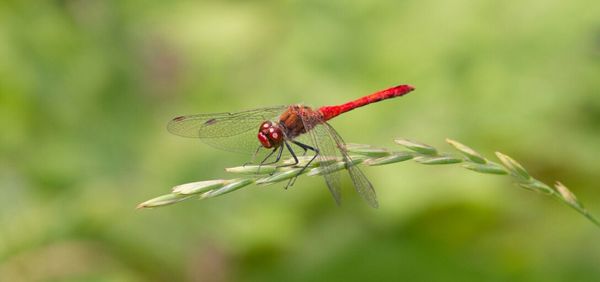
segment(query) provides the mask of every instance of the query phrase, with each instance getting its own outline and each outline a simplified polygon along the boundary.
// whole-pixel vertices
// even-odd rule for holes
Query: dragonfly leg
[[[299,160],[291,147],[287,141],[284,141],[285,146],[292,156],[294,160],[294,163],[281,165],[277,166],[277,168],[292,166],[294,166],[298,164],[299,162]],[[283,149],[283,146],[280,147]]]
[[[288,166],[293,166],[298,164],[299,162],[299,161],[296,155],[291,147],[288,142],[284,142],[286,146],[286,147],[292,156],[295,162],[293,164],[289,164],[281,166],[279,167]],[[285,186],[284,188],[287,189],[288,187],[293,185],[293,184],[292,180],[298,177],[299,174],[297,174],[292,178],[291,178]]]
[[[283,150],[283,147],[281,146],[279,147],[274,149],[261,161],[259,165],[269,165],[277,163],[281,159]],[[275,160],[271,162],[266,162],[277,150],[278,152]]]
[[[300,147],[305,151],[304,153],[305,155],[308,150],[314,151],[315,155],[311,158],[309,162],[306,163],[302,168],[296,175],[296,176],[290,179],[287,184],[285,188],[290,187],[288,186],[293,186],[298,176],[302,174],[307,168],[316,158],[319,154],[319,150],[313,147],[299,142],[294,140],[290,141]],[[295,158],[296,164],[299,162],[293,152],[290,146],[288,144],[288,149],[294,158]]]
[[[315,151],[313,152],[318,153],[318,149],[315,148],[306,144],[293,140],[291,142],[300,147],[304,150],[306,151],[308,150]]]
[[[307,147],[313,148],[305,144],[292,140],[292,144],[293,143],[302,149],[303,149],[303,153],[302,155],[303,157],[306,156],[307,153],[309,149]],[[301,144],[302,145],[298,145],[297,143]]]
[[[281,146],[277,148],[274,148],[259,164],[258,173],[260,173],[260,170],[261,166],[265,165],[269,165],[277,163],[281,159],[283,150],[283,147]],[[274,161],[270,162],[267,163],[267,161],[277,150],[278,152],[276,158]]]

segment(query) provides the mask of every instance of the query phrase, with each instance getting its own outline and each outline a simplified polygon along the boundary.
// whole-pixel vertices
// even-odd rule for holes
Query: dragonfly
[[[346,169],[357,193],[372,207],[377,208],[378,204],[376,193],[371,183],[364,174],[352,161],[343,139],[328,121],[344,113],[369,104],[392,98],[404,96],[414,90],[414,86],[406,85],[400,85],[373,93],[343,104],[331,106],[325,106],[315,109],[302,104],[268,107],[235,112],[200,114],[180,116],[174,118],[168,123],[167,128],[169,132],[183,137],[198,138],[205,143],[216,148],[228,151],[255,155],[261,150],[268,150],[260,165],[273,164],[279,163],[284,153],[292,156],[293,163],[280,166],[294,166],[300,163],[298,149],[302,150],[305,156],[308,151],[312,152],[309,160],[290,181],[295,180],[315,159],[322,169],[326,185],[338,206],[341,202],[340,173],[331,159],[340,158],[346,165]]]

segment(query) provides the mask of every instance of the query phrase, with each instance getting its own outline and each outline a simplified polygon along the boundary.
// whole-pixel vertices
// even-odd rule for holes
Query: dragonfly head
[[[283,140],[283,133],[281,129],[277,124],[270,121],[266,121],[261,124],[258,133],[258,138],[263,147],[268,148],[277,148],[282,144]]]

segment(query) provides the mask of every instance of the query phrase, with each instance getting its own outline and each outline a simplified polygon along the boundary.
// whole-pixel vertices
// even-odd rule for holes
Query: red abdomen
[[[401,85],[394,87],[371,94],[341,105],[331,106],[325,106],[318,109],[318,111],[322,115],[324,122],[343,113],[354,109],[360,107],[373,103],[387,99],[402,96],[414,90],[414,87],[407,85]]]

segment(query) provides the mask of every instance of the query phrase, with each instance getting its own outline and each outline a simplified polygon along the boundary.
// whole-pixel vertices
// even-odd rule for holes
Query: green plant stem
[[[483,174],[505,175],[510,177],[514,183],[525,189],[548,195],[560,201],[574,209],[598,227],[600,227],[600,222],[589,213],[582,204],[568,188],[558,181],[553,187],[532,177],[523,166],[509,156],[496,152],[497,157],[501,163],[490,161],[474,150],[461,143],[450,139],[445,140],[461,154],[451,153],[441,153],[435,148],[429,145],[404,139],[396,139],[396,143],[407,149],[403,151],[394,151],[363,144],[348,144],[345,149],[350,153],[353,165],[358,164],[373,166],[390,164],[405,161],[412,159],[419,164],[430,165],[459,164],[464,168]],[[294,166],[280,167],[269,165],[262,166],[252,165],[227,168],[226,171],[245,176],[241,178],[222,180],[212,180],[189,183],[174,187],[171,193],[154,198],[139,204],[137,208],[151,208],[174,204],[198,195],[202,199],[219,196],[242,188],[251,184],[265,185],[287,181],[291,178],[299,176],[298,172],[302,171],[302,175],[314,176],[323,173],[317,162],[312,162],[307,170],[301,170],[311,156],[300,158],[300,163]],[[328,162],[336,162],[332,166],[337,170],[345,169],[349,165],[338,159],[332,159]],[[330,167],[327,172],[332,172]]]

